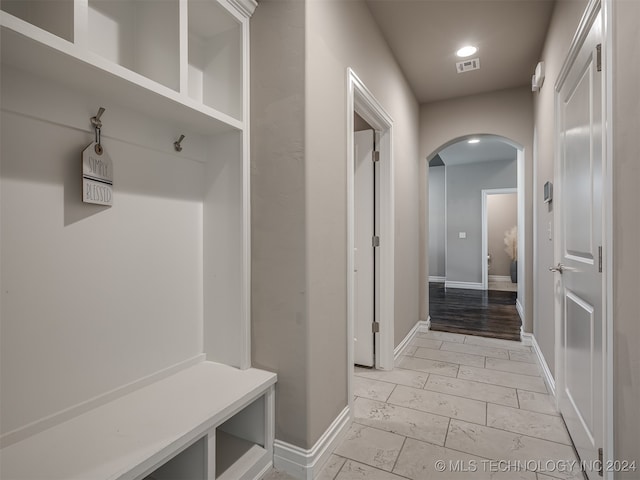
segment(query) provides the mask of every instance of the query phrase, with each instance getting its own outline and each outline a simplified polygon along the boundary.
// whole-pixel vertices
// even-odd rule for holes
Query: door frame
[[[518,190],[516,186],[511,188],[489,189],[482,189],[482,225],[481,223],[482,231],[482,279],[483,289],[488,291],[488,265],[486,260],[488,255],[488,221],[487,200],[489,195],[504,194],[516,194],[516,204],[518,204]],[[520,243],[520,232],[518,229],[518,250]],[[519,220],[519,209],[517,209],[517,217]],[[518,220],[515,225],[519,225]]]
[[[375,257],[379,261],[376,270],[378,289],[377,293],[379,333],[374,334],[375,348],[375,368],[386,370],[394,369],[394,261],[395,227],[393,157],[393,120],[353,70],[347,68],[347,120],[346,124],[347,152],[347,321],[347,350],[348,396],[350,407],[353,400],[352,382],[354,363],[354,349],[355,291],[353,279],[354,259],[355,181],[354,168],[354,112],[358,113],[376,132],[376,140],[380,142],[376,147],[379,152],[378,207],[377,217],[379,221],[377,227],[381,242]]]
[[[602,291],[603,351],[603,382],[604,386],[603,399],[603,461],[605,465],[615,460],[614,446],[613,385],[613,289],[613,179],[612,171],[613,161],[613,99],[612,84],[613,50],[611,34],[613,0],[590,0],[581,19],[554,85],[555,144],[554,161],[554,176],[558,185],[561,174],[559,163],[560,156],[558,110],[559,94],[578,53],[599,13],[602,12],[602,63],[603,67],[602,90],[602,155],[603,161],[602,176],[602,227],[603,257]],[[556,395],[562,387],[561,362],[561,333],[563,308],[556,295],[554,300],[556,379]],[[557,233],[554,242],[554,264],[558,263],[561,256],[561,247],[560,236],[561,228],[559,215],[554,215],[554,228]],[[603,479],[614,479],[614,472],[604,469]],[[562,200],[562,192],[556,189],[554,196],[557,202]]]

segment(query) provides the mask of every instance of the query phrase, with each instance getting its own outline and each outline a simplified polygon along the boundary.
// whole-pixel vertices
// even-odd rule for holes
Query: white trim
[[[579,48],[585,41],[590,31],[591,27],[595,22],[597,16],[601,10],[601,0],[590,0],[581,19],[571,43],[566,57],[555,82],[554,88],[556,92],[560,92],[561,86],[565,83],[571,67],[574,63],[579,53]]]
[[[346,432],[352,420],[348,405],[336,418],[311,449],[304,449],[294,445],[276,439],[274,443],[274,467],[290,475],[299,480],[312,480],[316,476],[323,466]]]
[[[244,72],[242,83],[244,104],[243,111],[244,130],[242,134],[243,163],[242,170],[242,204],[241,208],[242,218],[242,253],[241,276],[242,287],[240,329],[240,349],[239,368],[244,369],[251,368],[251,291],[252,287],[251,276],[251,184],[250,119],[250,26],[249,18],[258,4],[253,0],[231,0],[232,4],[244,15],[242,32],[243,38],[242,67]]]
[[[507,275],[488,275],[488,278],[489,282],[511,282],[511,277]]]
[[[236,10],[246,17],[251,17],[255,10],[258,4],[257,4],[256,0],[227,0],[229,4],[233,6]]]
[[[531,299],[527,297],[527,284],[528,280],[525,274],[528,268],[527,259],[526,241],[528,229],[525,202],[525,195],[529,187],[526,177],[525,154],[524,146],[517,149],[517,200],[518,204],[517,209],[518,247],[517,258],[517,298],[521,305],[521,318],[523,325],[526,323],[525,305],[530,304]]]
[[[556,399],[556,387],[555,380],[552,374],[544,356],[534,335],[530,333],[522,333],[522,339],[523,343],[531,345],[536,355],[543,372],[543,376],[548,388],[551,395]]]
[[[614,396],[614,346],[613,339],[614,335],[613,290],[613,239],[614,235],[613,218],[613,133],[615,126],[613,111],[613,78],[614,64],[612,31],[613,33],[613,13],[615,1],[611,0],[602,0],[603,23],[602,21],[603,65],[604,72],[603,81],[603,124],[605,128],[603,141],[604,145],[603,195],[602,193],[604,218],[603,225],[603,250],[605,295],[603,309],[603,319],[605,326],[604,379],[604,417],[603,446],[604,459],[605,464],[612,464],[615,459],[614,428],[615,423],[613,414]],[[604,477],[611,480],[614,476],[614,472],[607,471]]]
[[[481,189],[481,203],[482,207],[481,214],[481,259],[482,281],[483,288],[484,290],[488,289],[488,283],[489,279],[487,259],[488,255],[488,195],[505,194],[516,194],[516,203],[518,200],[518,188],[501,188],[499,189]],[[495,280],[498,281],[511,281],[510,276],[507,280]],[[520,235],[520,231],[518,228],[518,235]]]
[[[380,245],[376,253],[379,257],[379,268],[376,272],[379,286],[376,293],[379,300],[379,312],[380,333],[374,335],[377,355],[375,361],[376,368],[389,370],[393,368],[394,335],[394,320],[395,266],[394,262],[395,248],[395,218],[393,152],[393,120],[352,69],[348,67],[347,74],[347,204],[347,349],[348,398],[351,406],[353,399],[352,392],[353,344],[355,292],[353,281],[354,259],[353,251],[354,247],[355,190],[354,185],[354,143],[353,136],[354,112],[358,113],[379,135],[380,144],[378,149],[380,153],[379,172],[379,227]]]
[[[421,332],[426,332],[430,330],[431,324],[431,318],[429,315],[428,318],[421,326],[419,330]]]
[[[464,289],[481,290],[485,289],[483,283],[473,282],[468,282],[448,281],[448,279],[445,283],[445,288],[457,288]]]
[[[524,331],[525,315],[524,310],[519,298],[517,298],[515,303],[516,309],[520,317],[522,324],[523,331]]]
[[[408,347],[410,343],[419,332],[423,332],[428,330],[429,325],[430,321],[418,321],[412,328],[405,337],[398,345],[394,350],[394,360],[396,360],[399,356],[403,355],[404,350]]]
[[[446,279],[446,277],[444,276],[431,276],[431,274],[428,278],[429,283],[430,282],[437,283],[445,283]]]
[[[191,358],[142,378],[102,394],[36,421],[18,429],[8,432],[0,437],[0,449],[25,439],[80,415],[148,385],[162,380],[187,368],[202,362],[206,359],[206,354],[200,354]]]

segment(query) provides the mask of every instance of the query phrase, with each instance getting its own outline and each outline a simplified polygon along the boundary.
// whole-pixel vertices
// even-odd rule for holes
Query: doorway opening
[[[431,329],[460,332],[461,328],[470,334],[519,340],[521,335],[526,289],[524,240],[525,236],[524,179],[524,150],[522,146],[502,136],[483,134],[471,134],[453,139],[440,147],[429,156],[429,280]],[[488,226],[491,197],[510,193],[515,200],[510,206],[508,215],[505,209],[496,216],[506,225],[495,227],[503,230],[494,233],[492,241]],[[460,307],[455,305],[462,298],[469,303],[464,311],[482,312],[482,315],[469,315],[463,323],[460,317]],[[488,290],[490,277],[504,287],[502,291]],[[511,259],[504,250],[504,241],[508,241]],[[512,269],[515,282],[511,283]]]
[[[518,237],[517,224],[517,188],[507,188],[503,189],[482,189],[482,256],[485,260],[482,264],[482,281],[484,290],[517,292],[517,241]]]
[[[393,369],[394,357],[394,234],[394,222],[393,163],[392,148],[393,121],[381,105],[352,70],[347,69],[347,204],[347,294],[348,314],[347,329],[348,393],[350,405],[353,398],[352,380],[355,361],[355,344],[357,296],[355,269],[357,260],[356,243],[356,190],[355,129],[356,122],[363,121],[373,132],[376,155],[375,170],[375,194],[371,193],[369,205],[374,223],[374,238],[369,239],[373,252],[375,269],[373,282],[367,281],[368,286],[373,283],[373,317],[369,323],[372,350],[376,354],[370,362],[373,368],[388,370]]]

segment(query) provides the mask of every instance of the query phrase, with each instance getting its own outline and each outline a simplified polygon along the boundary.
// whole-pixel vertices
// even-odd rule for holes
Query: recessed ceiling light
[[[468,143],[471,144],[476,144],[480,142],[480,140],[478,139],[472,139],[468,140]]]
[[[468,45],[459,49],[456,53],[458,57],[467,57],[472,55],[476,53],[478,49],[474,46]]]

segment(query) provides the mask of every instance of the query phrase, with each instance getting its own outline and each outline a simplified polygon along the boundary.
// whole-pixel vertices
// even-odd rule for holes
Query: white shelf
[[[0,11],[1,37],[1,57],[3,63],[79,90],[98,94],[109,100],[115,100],[148,115],[166,119],[189,130],[199,133],[210,134],[244,129],[243,122],[225,113],[219,111],[169,87],[118,64],[102,56],[31,24],[4,11]]]
[[[78,480],[97,479],[134,479],[152,471],[170,458],[267,392],[276,382],[276,374],[255,369],[240,370],[221,364],[202,362],[172,376],[136,391],[8,447],[0,451],[3,478],[32,480],[37,478]],[[248,453],[254,458],[257,451],[249,447]]]

